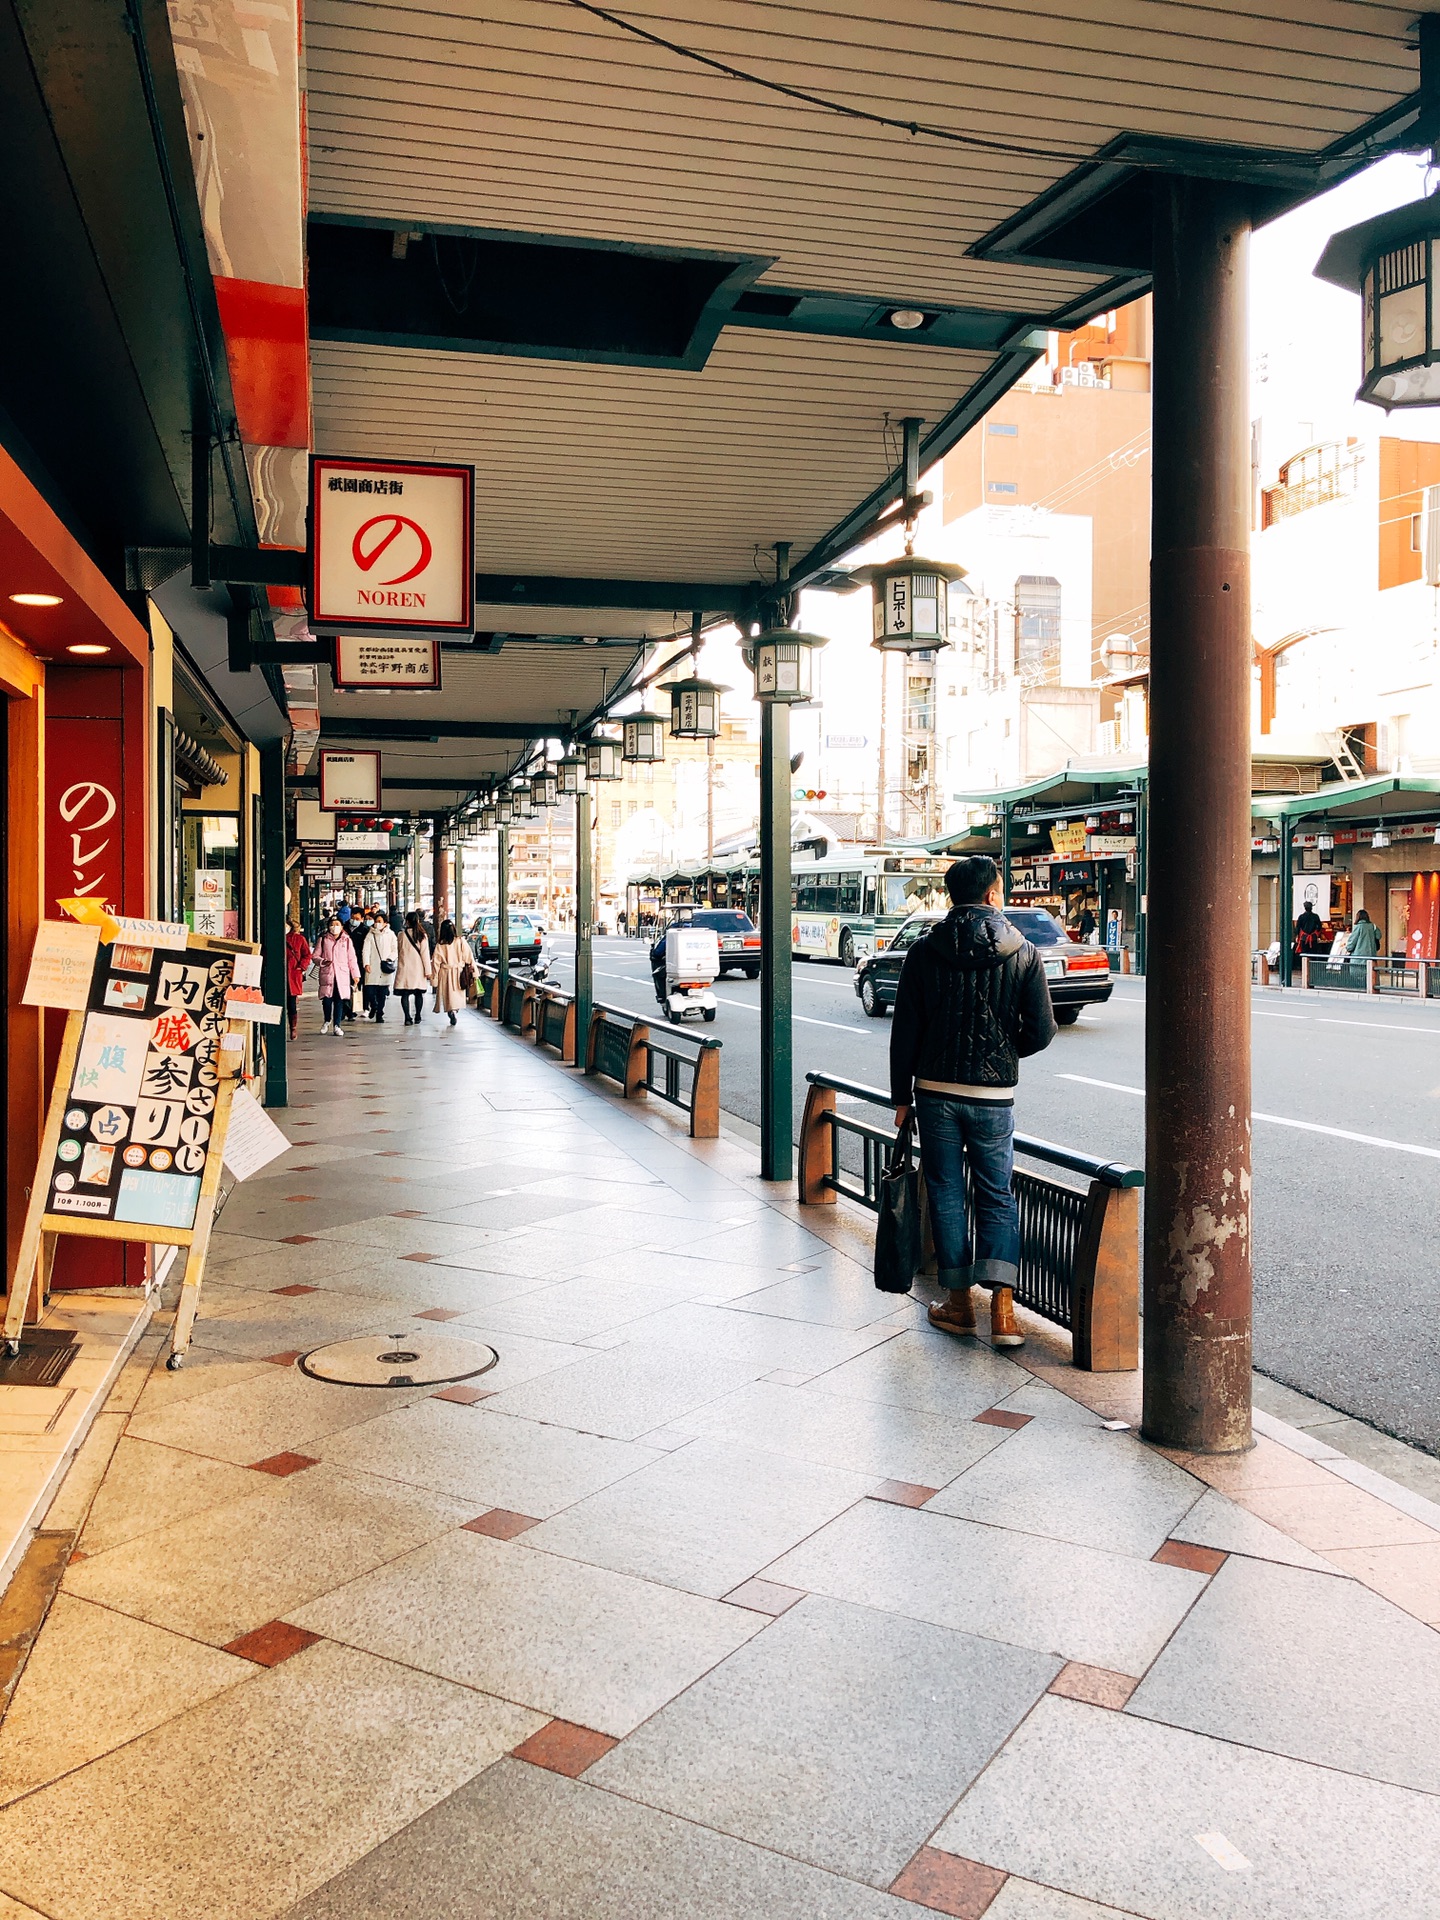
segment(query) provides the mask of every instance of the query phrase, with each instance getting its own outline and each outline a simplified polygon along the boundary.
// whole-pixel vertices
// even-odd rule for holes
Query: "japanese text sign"
[[[320,806],[324,811],[347,810],[362,812],[377,812],[381,804],[381,754],[377,751],[342,752],[322,749],[320,755]]]
[[[310,532],[311,554],[310,614],[312,626],[440,633],[470,632],[473,620],[473,469],[469,467],[353,461],[317,456],[311,462]]]
[[[432,639],[384,638],[343,634],[335,639],[335,687],[353,690],[401,690],[424,691],[441,689],[441,659],[439,642]]]

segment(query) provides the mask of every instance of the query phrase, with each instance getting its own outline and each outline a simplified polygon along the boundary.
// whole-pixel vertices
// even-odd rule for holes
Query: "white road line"
[[[853,1034],[864,1030],[853,1024],[840,1023],[823,1020],[792,1013],[792,1020],[797,1023],[808,1024],[831,1028]],[[726,996],[717,994],[716,998],[719,1002],[746,1010],[758,1015],[759,1009],[749,1003],[736,1001]]]
[[[1440,1160],[1440,1149],[1428,1147],[1255,1111],[1251,1119],[1293,1129],[1311,1132],[1384,1149]],[[1057,1074],[1056,1077],[1144,1098],[1144,1089],[1073,1074]]]
[[[1308,1016],[1285,1014],[1257,1008],[1252,1010],[1253,1017],[1264,1017],[1295,1021],[1308,1021]]]
[[[1440,1026],[1432,1030],[1373,1021],[1356,1021],[1325,1017],[1317,1017],[1316,1024],[1334,1024],[1371,1030],[1381,1030],[1424,1035],[1432,1037],[1440,1035]]]

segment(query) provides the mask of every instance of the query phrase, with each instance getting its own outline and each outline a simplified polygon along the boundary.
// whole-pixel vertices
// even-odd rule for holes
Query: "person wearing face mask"
[[[367,1015],[376,1023],[384,1023],[386,1005],[397,968],[398,943],[384,910],[376,907],[363,947],[364,991]]]
[[[338,915],[333,914],[315,952],[319,988],[324,1014],[322,1033],[343,1037],[341,1006],[348,1002],[356,979],[354,947]]]
[[[420,1025],[424,991],[431,981],[431,948],[421,913],[413,911],[406,916],[403,931],[398,940],[398,962],[394,982],[407,1026]]]

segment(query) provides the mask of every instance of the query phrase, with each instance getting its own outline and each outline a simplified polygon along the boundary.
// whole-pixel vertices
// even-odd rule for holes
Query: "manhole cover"
[[[321,1347],[301,1357],[300,1369],[311,1377],[331,1383],[356,1386],[393,1387],[418,1387],[451,1383],[485,1373],[498,1364],[498,1355],[490,1346],[437,1334],[411,1332],[372,1334]]]

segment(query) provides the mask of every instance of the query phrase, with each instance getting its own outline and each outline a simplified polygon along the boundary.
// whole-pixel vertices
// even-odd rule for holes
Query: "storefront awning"
[[[1429,803],[1440,798],[1440,777],[1385,774],[1357,782],[1328,784],[1315,793],[1286,797],[1270,795],[1257,797],[1252,804],[1252,814],[1259,819],[1278,821],[1286,818],[1297,820],[1319,815],[1333,821],[1364,821],[1436,811]]]

